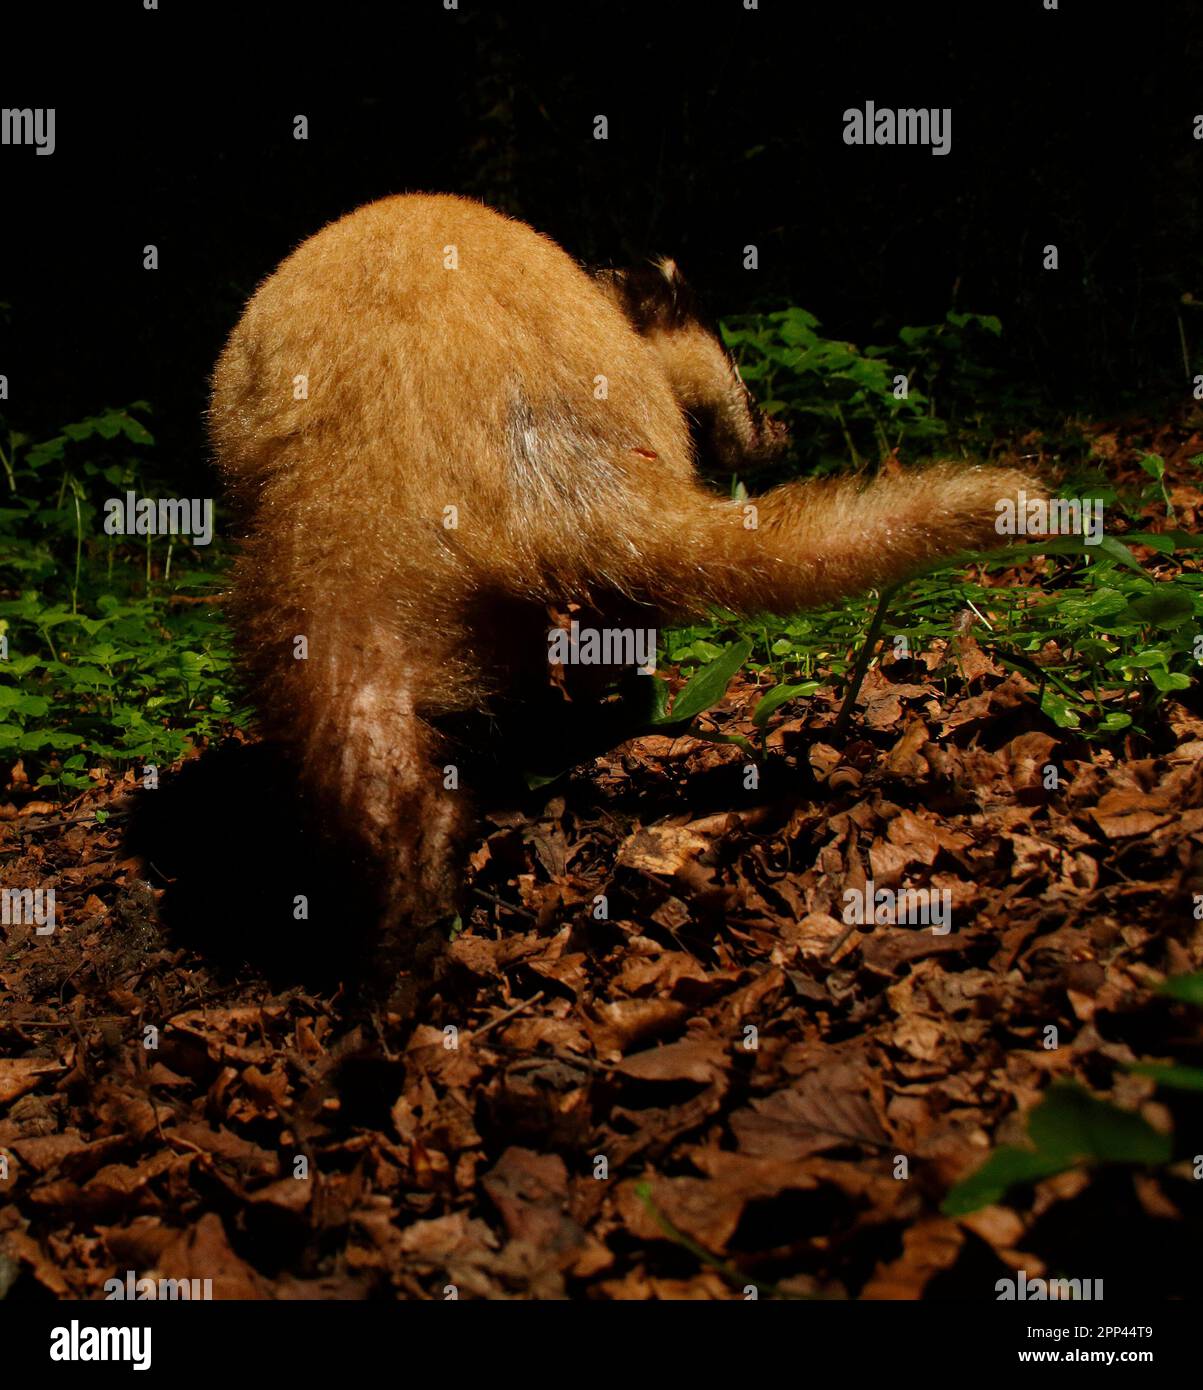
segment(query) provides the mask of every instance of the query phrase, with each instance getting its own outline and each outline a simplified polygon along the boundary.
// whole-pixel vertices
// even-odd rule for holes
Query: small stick
[[[471,892],[509,911],[525,917],[533,921],[538,921],[536,914],[510,903],[500,897],[480,888],[474,887]]]
[[[542,1000],[545,992],[541,990],[528,999],[519,1001],[519,1003],[478,1030],[469,1034],[469,1041],[477,1041],[485,1036],[489,1031]]]

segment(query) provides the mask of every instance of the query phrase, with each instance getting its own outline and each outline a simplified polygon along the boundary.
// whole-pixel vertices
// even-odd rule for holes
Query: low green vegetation
[[[1110,483],[1079,432],[1065,426],[1046,431],[1047,451],[1066,466],[1061,496],[1098,499],[1103,505],[1108,534],[1098,546],[1071,537],[948,563],[894,591],[881,624],[886,647],[896,653],[921,651],[934,639],[949,639],[956,614],[975,613],[974,638],[1000,665],[1021,671],[1036,684],[1041,708],[1054,724],[1095,740],[1148,730],[1150,717],[1167,695],[1189,688],[1202,658],[1203,575],[1182,571],[1171,561],[1203,547],[1203,537],[1177,529],[1149,534],[1137,520],[1152,497],[1163,502],[1167,522],[1174,522],[1162,458],[1149,452],[1139,461],[1151,483],[1123,494]],[[864,349],[820,337],[818,320],[799,308],[728,320],[723,335],[767,410],[788,418],[796,441],[791,474],[808,458],[820,473],[892,456],[911,463],[939,453],[984,458],[998,449],[1024,418],[1031,401],[1006,386],[991,368],[991,344],[1002,332],[997,318],[951,312],[943,325],[903,329],[895,346]],[[732,649],[750,642],[746,665],[767,691],[757,714],[765,717],[790,699],[785,687],[798,686],[798,697],[812,692],[814,679],[850,676],[881,596],[869,595],[832,608],[750,622],[723,615],[670,633],[664,657],[685,670],[704,667]],[[992,573],[1025,560],[1020,584],[990,584]],[[958,673],[953,645],[938,676],[947,681]],[[1132,551],[1137,544],[1153,551],[1153,560],[1142,566]]]
[[[1035,398],[1006,385],[992,368],[1002,327],[995,316],[950,312],[942,324],[902,328],[897,344],[859,349],[856,345],[822,337],[819,320],[803,309],[793,306],[777,312],[736,316],[723,322],[723,339],[739,361],[741,372],[767,411],[788,419],[795,441],[795,457],[809,472],[823,473],[861,464],[895,452],[912,455],[977,440],[987,429],[1010,428],[1034,410]]]
[[[89,784],[89,768],[165,764],[249,721],[233,690],[229,642],[218,599],[226,555],[220,542],[201,548],[184,537],[106,535],[103,502],[131,490],[140,496],[174,495],[146,422],[149,406],[138,402],[67,426],[53,438],[34,443],[0,423],[0,572],[0,630],[8,649],[0,668],[0,758],[21,761],[37,785],[69,795]],[[1188,686],[1197,670],[1203,575],[1181,571],[1172,558],[1199,549],[1201,538],[1176,528],[1162,459],[1149,453],[1141,461],[1148,485],[1119,496],[1072,432],[1065,430],[1045,450],[1072,463],[1064,495],[1099,497],[1105,502],[1109,537],[1097,548],[1068,538],[1025,554],[1018,585],[997,586],[989,576],[1016,556],[976,558],[923,575],[893,593],[880,619],[883,650],[913,654],[950,635],[955,615],[976,612],[975,640],[1000,664],[1028,675],[1049,721],[1095,741],[1147,730],[1160,701]],[[990,360],[1002,326],[990,316],[950,313],[941,325],[904,329],[892,346],[864,348],[824,338],[813,315],[792,308],[729,320],[723,331],[758,397],[790,422],[796,447],[781,476],[863,466],[887,457],[912,463],[934,455],[983,457],[996,452],[1028,405],[994,375]],[[827,682],[848,683],[881,596],[869,595],[834,608],[747,622],[724,615],[666,634],[660,660],[692,678],[673,700],[659,680],[640,727],[707,729],[696,723],[743,667],[764,690],[753,722],[763,735],[780,714]],[[1149,498],[1164,508],[1168,530],[1155,534],[1133,529]],[[955,643],[936,677],[956,678]],[[1128,527],[1124,545],[1113,539],[1115,522]],[[1131,546],[1148,547],[1143,565]],[[757,477],[757,489],[778,479]]]
[[[151,466],[153,438],[142,418],[149,408],[140,401],[124,410],[109,410],[64,428],[56,437],[36,444],[0,427],[4,498],[0,510],[1,631],[8,659],[0,663],[0,760],[22,761],[35,784],[69,793],[89,785],[88,769],[106,762],[116,767],[172,764],[195,742],[212,738],[247,717],[231,703],[228,637],[216,604],[203,602],[221,589],[221,549],[194,547],[175,537],[106,535],[103,527],[105,500],[132,490],[140,496],[169,492]]]
[[[998,1145],[981,1166],[950,1189],[940,1209],[948,1216],[962,1216],[1001,1200],[1011,1190],[1082,1165],[1166,1166],[1173,1158],[1173,1142],[1139,1115],[1093,1096],[1073,1082],[1055,1082],[1026,1118],[1027,1145]],[[1203,1069],[1178,1062],[1141,1062],[1129,1064],[1126,1070],[1149,1077],[1165,1090],[1203,1091]],[[1203,1005],[1203,975],[1193,974],[1168,977],[1158,992],[1168,999],[1194,1005]]]

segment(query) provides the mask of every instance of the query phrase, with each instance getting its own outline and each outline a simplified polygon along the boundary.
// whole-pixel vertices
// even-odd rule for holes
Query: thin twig
[[[494,1028],[542,1000],[545,992],[541,990],[528,999],[522,1000],[512,1008],[491,1021],[483,1027],[470,1033],[469,1041],[478,1041]]]
[[[854,932],[858,924],[854,923],[849,923],[823,955],[823,960],[834,960],[835,955]]]
[[[525,917],[532,921],[538,921],[536,914],[524,909],[480,888],[474,887],[471,892],[489,901],[514,913]]]

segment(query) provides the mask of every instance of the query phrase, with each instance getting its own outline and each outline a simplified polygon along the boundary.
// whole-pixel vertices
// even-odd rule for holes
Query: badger
[[[472,789],[456,776],[455,717],[522,702],[548,686],[548,614],[587,613],[619,626],[657,627],[719,606],[738,614],[789,613],[899,581],[932,559],[1000,543],[995,523],[1000,498],[1043,494],[1039,481],[1008,469],[939,465],[903,475],[785,483],[751,499],[724,497],[704,484],[698,463],[745,471],[781,453],[786,432],[757,408],[726,350],[703,322],[674,262],[665,260],[634,271],[591,272],[533,228],[463,196],[407,194],[372,202],[323,228],[291,253],[252,295],[216,364],[208,423],[240,537],[228,600],[240,662],[265,730],[294,763],[303,798],[377,889],[382,937],[398,941],[452,918],[460,905],[465,844],[473,828]]]

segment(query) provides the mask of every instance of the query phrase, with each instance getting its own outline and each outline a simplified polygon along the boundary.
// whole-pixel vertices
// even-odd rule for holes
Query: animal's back
[[[428,582],[450,561],[490,580],[537,587],[550,560],[564,574],[605,567],[604,551],[625,543],[613,534],[651,524],[637,500],[653,454],[658,480],[689,475],[689,442],[681,414],[649,348],[594,283],[559,247],[528,227],[469,200],[448,196],[404,195],[369,205],[326,227],[290,255],[254,294],[217,367],[211,420],[219,461],[238,497],[254,512],[294,513],[308,532],[325,528],[328,542],[343,541],[346,518],[355,517],[359,541],[377,543],[376,562],[357,544],[357,560],[385,582],[388,564],[424,563]],[[323,568],[334,561],[313,535],[304,559]],[[589,514],[606,507],[605,525],[589,526]]]

